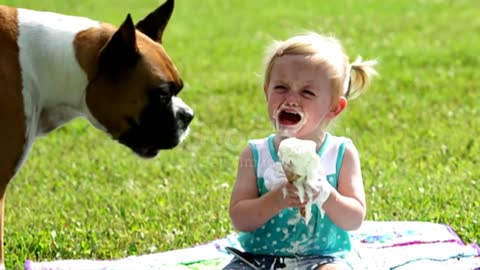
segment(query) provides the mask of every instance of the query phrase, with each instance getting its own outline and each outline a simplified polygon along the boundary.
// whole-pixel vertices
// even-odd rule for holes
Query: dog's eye
[[[158,96],[163,99],[167,99],[171,98],[172,95],[170,90],[166,90],[162,89],[161,91],[158,91]]]
[[[161,83],[161,84],[157,86],[152,88],[150,92],[151,97],[155,99],[159,99],[162,102],[169,102],[172,97],[172,96],[176,96],[182,89],[183,87],[183,83],[181,80],[180,83],[168,82]]]
[[[158,100],[162,102],[167,102],[172,96],[172,92],[170,87],[169,84],[165,83],[157,87],[155,87],[149,91],[150,97],[154,99],[154,100]]]

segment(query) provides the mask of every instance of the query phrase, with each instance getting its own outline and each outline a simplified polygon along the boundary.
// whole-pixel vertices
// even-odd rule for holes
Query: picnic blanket
[[[380,222],[366,221],[360,229],[351,233],[353,241],[353,253],[358,260],[355,269],[374,269],[378,270],[395,269],[405,270],[410,269],[438,269],[480,270],[480,248],[477,243],[465,244],[453,230],[447,225],[425,222],[407,221],[403,222],[393,221]],[[111,260],[62,260],[39,262],[29,260],[25,262],[25,270],[127,270],[134,269],[157,270],[193,270],[222,269],[232,258],[224,248],[228,246],[234,247],[241,250],[236,234],[232,233],[224,238],[188,248]]]

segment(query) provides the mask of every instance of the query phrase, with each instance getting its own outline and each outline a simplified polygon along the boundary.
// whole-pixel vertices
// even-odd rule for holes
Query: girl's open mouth
[[[302,118],[302,116],[298,113],[294,111],[288,111],[282,110],[278,115],[278,121],[280,125],[285,126],[292,126],[296,125],[301,122]]]
[[[284,136],[291,136],[300,129],[303,125],[305,120],[302,112],[296,110],[285,108],[280,108],[275,115],[275,126],[278,133]]]

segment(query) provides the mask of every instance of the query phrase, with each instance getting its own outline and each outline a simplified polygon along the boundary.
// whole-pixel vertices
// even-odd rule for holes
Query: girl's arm
[[[361,170],[359,154],[356,148],[351,142],[346,145],[344,158],[338,181],[338,190],[333,190],[330,196],[323,205],[323,208],[332,221],[339,227],[345,230],[354,230],[360,227],[365,217],[366,211],[365,195]]]

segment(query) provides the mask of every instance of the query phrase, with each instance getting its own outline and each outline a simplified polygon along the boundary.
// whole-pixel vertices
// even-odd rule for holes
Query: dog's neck
[[[85,92],[88,82],[87,76],[78,63],[76,57],[76,53],[74,49],[74,40],[77,33],[88,28],[99,27],[99,23],[85,18],[61,15],[53,13],[32,11],[20,9],[18,13],[19,31],[18,44],[20,48],[20,59],[22,70],[23,93],[25,105],[25,113],[30,123],[38,122],[38,126],[31,126],[33,132],[37,135],[47,133],[64,123],[76,117],[86,116]]]

